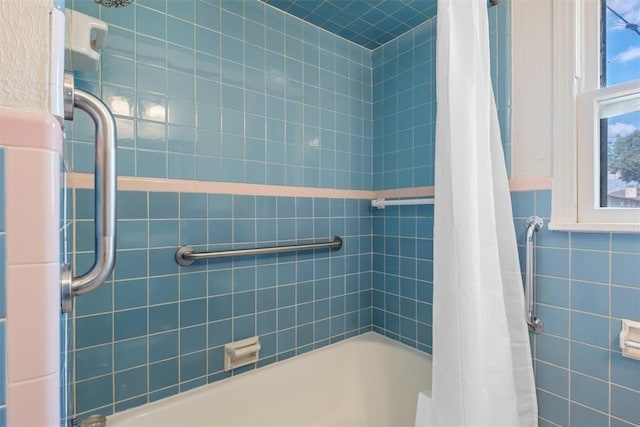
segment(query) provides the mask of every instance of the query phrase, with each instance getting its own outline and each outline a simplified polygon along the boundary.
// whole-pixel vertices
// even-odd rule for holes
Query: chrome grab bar
[[[73,308],[73,297],[87,293],[101,286],[107,279],[113,270],[115,264],[116,234],[116,193],[117,189],[116,162],[116,126],[115,121],[109,109],[100,99],[89,93],[79,89],[72,90],[74,106],[86,112],[91,118],[95,124],[95,168],[94,189],[95,217],[95,260],[90,270],[79,276],[73,276],[71,265],[64,265],[62,273],[62,286],[61,307],[63,313],[71,312]]]
[[[336,235],[328,242],[294,245],[268,247],[217,251],[201,252],[195,252],[191,246],[183,246],[178,249],[175,256],[177,263],[183,266],[191,265],[194,261],[199,260],[213,259],[238,256],[259,255],[288,252],[301,251],[320,249],[334,249],[339,250],[342,246],[342,239]]]
[[[541,320],[535,316],[534,310],[535,300],[534,256],[534,241],[533,237],[534,233],[540,230],[544,227],[544,223],[543,219],[537,216],[531,216],[526,221],[526,238],[525,249],[526,253],[525,280],[525,294],[526,316],[529,331],[537,334],[543,332],[543,324]]]

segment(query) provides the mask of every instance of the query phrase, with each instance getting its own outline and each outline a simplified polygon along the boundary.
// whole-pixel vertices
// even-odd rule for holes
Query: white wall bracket
[[[89,72],[93,72],[98,70],[101,53],[99,52],[105,47],[108,31],[108,25],[104,22],[91,16],[83,14],[71,9],[66,9],[65,13],[66,17],[67,32],[66,39],[66,49],[68,49],[71,56],[71,64],[67,67],[75,70]]]
[[[256,362],[259,358],[259,351],[261,347],[257,336],[230,343],[224,345],[224,370],[227,371]]]
[[[640,360],[640,322],[628,320],[629,319],[622,319],[622,329],[619,336],[620,346],[622,350],[622,355],[629,358]]]

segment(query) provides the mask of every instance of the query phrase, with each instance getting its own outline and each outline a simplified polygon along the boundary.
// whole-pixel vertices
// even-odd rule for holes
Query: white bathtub
[[[107,426],[289,426],[413,426],[418,392],[431,388],[431,356],[377,334],[370,332],[304,355],[249,372],[108,417]]]

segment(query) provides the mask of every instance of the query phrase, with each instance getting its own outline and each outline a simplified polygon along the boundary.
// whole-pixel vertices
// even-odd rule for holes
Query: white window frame
[[[599,140],[598,135],[599,129],[598,108],[601,103],[640,94],[640,85],[638,81],[603,88],[599,86],[600,62],[600,0],[555,0],[553,6],[553,157],[553,175],[552,212],[549,228],[553,230],[603,232],[629,232],[640,233],[640,209],[620,208],[598,208],[599,194]]]

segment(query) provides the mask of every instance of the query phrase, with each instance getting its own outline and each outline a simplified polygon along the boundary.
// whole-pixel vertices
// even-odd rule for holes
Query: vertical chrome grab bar
[[[526,237],[525,248],[526,254],[525,278],[525,300],[526,318],[528,326],[530,332],[537,334],[543,332],[543,324],[541,320],[535,316],[534,308],[535,302],[535,295],[534,262],[534,233],[540,230],[544,227],[544,221],[539,216],[531,216],[526,221]]]
[[[116,124],[110,110],[100,99],[89,93],[79,89],[72,90],[73,94],[73,105],[87,113],[95,124],[95,167],[94,190],[95,216],[95,260],[88,272],[78,276],[73,276],[70,265],[64,265],[62,273],[62,292],[61,305],[63,313],[71,312],[73,308],[73,297],[87,293],[101,286],[107,279],[113,270],[115,264],[116,234],[116,193],[117,189],[116,162]]]

